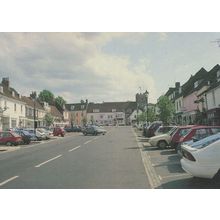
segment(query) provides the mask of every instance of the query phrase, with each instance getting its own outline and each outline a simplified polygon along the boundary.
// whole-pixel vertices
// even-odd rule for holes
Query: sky
[[[213,43],[216,39],[220,38],[220,33],[210,32],[169,32],[165,33],[159,32],[86,32],[81,33],[77,32],[15,32],[0,32],[0,67],[1,77],[9,77],[10,82],[10,86],[14,88],[20,93],[27,96],[34,90],[38,93],[44,89],[51,91],[56,96],[62,96],[69,103],[74,103],[87,99],[91,102],[130,101],[135,101],[135,93],[149,91],[149,102],[155,103],[158,98],[177,82],[183,84],[193,75],[203,67],[208,71],[217,64],[220,64],[219,60],[220,56],[220,48],[217,43]]]

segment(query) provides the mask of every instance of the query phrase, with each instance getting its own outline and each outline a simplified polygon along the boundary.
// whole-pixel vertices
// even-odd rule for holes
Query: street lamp
[[[36,136],[36,98],[37,94],[36,96],[36,91],[35,91],[33,92],[32,93],[30,96],[34,102],[34,117],[33,115],[34,121],[34,132]]]

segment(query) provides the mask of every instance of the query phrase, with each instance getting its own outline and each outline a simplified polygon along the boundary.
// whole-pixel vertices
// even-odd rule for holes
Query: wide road
[[[13,188],[24,189],[139,189],[150,188],[138,146],[131,127],[107,127],[107,135],[85,136],[81,134],[69,134],[68,136],[40,144],[25,146],[18,150],[0,154],[0,188],[13,189]]]

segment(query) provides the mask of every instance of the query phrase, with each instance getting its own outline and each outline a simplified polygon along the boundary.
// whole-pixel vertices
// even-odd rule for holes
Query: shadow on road
[[[220,179],[207,179],[191,177],[187,177],[187,178],[170,181],[163,184],[162,183],[162,188],[167,189],[220,189]]]

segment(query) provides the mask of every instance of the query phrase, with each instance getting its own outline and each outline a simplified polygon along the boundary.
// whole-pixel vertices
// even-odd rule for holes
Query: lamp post
[[[35,91],[33,92],[32,93],[30,96],[34,102],[34,113],[33,117],[34,121],[34,132],[36,136],[36,98],[37,94],[36,96],[36,91]]]
[[[1,121],[1,125],[2,123],[2,119],[3,117],[2,116],[4,111],[5,111],[9,108],[5,106],[4,108],[0,107]]]
[[[147,124],[149,119],[148,116],[148,98],[149,92],[146,90],[144,94],[145,98],[145,111],[147,115]]]

